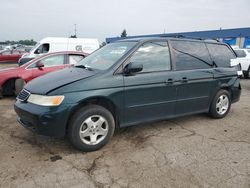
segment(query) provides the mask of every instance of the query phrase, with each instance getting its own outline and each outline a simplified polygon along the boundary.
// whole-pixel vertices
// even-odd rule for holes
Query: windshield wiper
[[[81,68],[92,71],[93,69],[90,67],[86,65],[76,65],[73,67]]]

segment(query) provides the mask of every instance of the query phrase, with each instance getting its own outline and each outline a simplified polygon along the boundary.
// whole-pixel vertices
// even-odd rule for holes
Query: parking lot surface
[[[190,116],[127,128],[122,130],[114,136],[107,146],[96,152],[86,153],[74,149],[66,138],[58,139],[40,136],[34,134],[22,127],[17,122],[13,107],[15,101],[14,97],[5,98],[0,100],[0,187],[89,187],[160,187],[239,187],[250,188],[250,80],[242,80],[242,93],[240,101],[232,105],[231,111],[224,119],[216,120],[210,118],[205,114]]]

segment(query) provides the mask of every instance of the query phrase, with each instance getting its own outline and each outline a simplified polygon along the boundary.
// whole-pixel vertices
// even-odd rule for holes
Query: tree
[[[127,34],[126,29],[124,29],[121,34],[121,37],[127,37]]]
[[[37,42],[32,39],[28,40],[30,39],[26,39],[26,40],[13,41],[7,40],[5,42],[1,42],[2,44],[9,45],[21,44],[22,45],[31,45],[32,46],[36,44]]]
[[[24,45],[32,45],[32,46],[36,44],[37,42],[32,39],[30,40],[24,40],[14,41],[14,43],[16,43]]]

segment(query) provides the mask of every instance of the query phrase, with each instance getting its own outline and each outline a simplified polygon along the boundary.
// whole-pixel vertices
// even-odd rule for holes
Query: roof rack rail
[[[206,41],[211,41],[222,42],[218,39],[212,38],[203,39]]]
[[[161,35],[161,37],[165,37],[180,38],[192,39],[199,40],[205,40],[203,41],[208,40],[213,40],[219,42],[221,42],[217,39],[211,38],[203,38],[199,37],[187,36],[179,34],[174,35],[170,35],[164,34],[166,35]]]

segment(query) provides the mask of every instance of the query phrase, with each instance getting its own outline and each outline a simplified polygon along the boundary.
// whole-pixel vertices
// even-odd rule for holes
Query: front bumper
[[[48,136],[57,137],[61,137],[65,136],[67,123],[69,115],[68,106],[49,107],[39,106],[34,104],[17,101],[14,106],[15,112],[17,113],[18,117],[17,119],[20,124],[24,127],[38,134]]]

